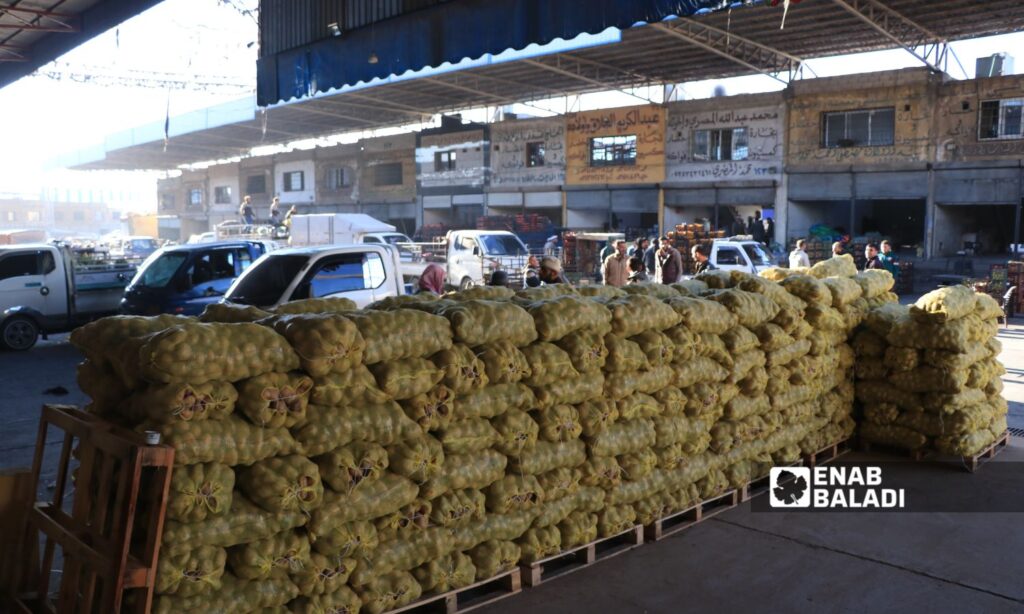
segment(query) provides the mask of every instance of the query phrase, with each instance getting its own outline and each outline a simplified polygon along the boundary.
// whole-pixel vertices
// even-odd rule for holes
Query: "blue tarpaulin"
[[[368,26],[260,59],[258,63],[258,104],[262,106],[370,81],[421,69],[502,52],[523,49],[531,44],[545,44],[557,39],[568,40],[584,33],[599,33],[610,27],[625,29],[639,22],[657,22],[672,16],[686,16],[705,10],[714,10],[729,3],[724,0],[455,0],[433,8],[412,12]],[[371,54],[379,59],[375,64],[369,61]]]

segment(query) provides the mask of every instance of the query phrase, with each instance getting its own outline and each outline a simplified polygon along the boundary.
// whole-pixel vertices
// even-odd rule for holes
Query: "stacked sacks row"
[[[158,430],[178,451],[160,566],[156,612],[196,609],[243,612],[286,605],[291,612],[387,611],[427,594],[464,586],[509,568],[655,519],[764,474],[771,463],[795,460],[802,451],[843,438],[849,429],[851,356],[844,335],[857,313],[848,283],[799,277],[782,285],[740,273],[717,274],[671,286],[643,285],[625,289],[546,287],[517,292],[480,287],[441,298],[418,295],[387,299],[358,312],[348,301],[319,299],[286,304],[276,312],[214,305],[200,318],[110,318],[79,329],[72,341],[88,356],[80,371],[80,385],[93,399],[91,410],[141,430]]]
[[[864,409],[859,433],[865,441],[913,450],[935,450],[948,455],[968,456],[980,453],[1007,430],[1007,404],[1002,395],[1004,369],[997,359],[1002,347],[996,337],[1001,310],[995,299],[962,286],[953,286],[928,293],[911,306],[888,304],[872,310],[854,340],[857,357],[857,397]]]

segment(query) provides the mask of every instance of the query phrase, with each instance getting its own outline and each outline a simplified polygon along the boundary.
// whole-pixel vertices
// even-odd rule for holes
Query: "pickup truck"
[[[49,244],[24,244],[0,247],[0,347],[12,350],[27,350],[33,347],[41,334],[65,332],[91,319],[116,312],[125,286],[135,273],[135,265],[123,263],[111,263],[77,264],[71,251],[65,246]]]
[[[764,245],[751,239],[740,237],[732,237],[725,239],[714,239],[709,258],[712,265],[721,270],[732,271],[743,271],[756,275],[761,271],[775,266],[770,254]]]
[[[432,244],[420,244],[398,245],[403,248],[416,250],[420,255],[414,263],[405,265],[406,273],[417,278],[429,262],[439,263],[445,268],[447,283],[460,289],[486,284],[494,271],[503,269],[508,275],[510,283],[514,286],[522,286],[522,274],[527,264],[530,252],[517,235],[507,231],[483,230],[454,230],[447,233],[443,242]]]
[[[218,302],[234,281],[255,261],[274,247],[272,242],[244,240],[197,244],[190,244],[162,248],[150,256],[140,267],[137,273],[125,289],[120,308],[121,313],[137,315],[153,315],[164,313],[198,316],[208,304]]]
[[[361,244],[361,245],[285,248],[263,256],[243,273],[228,290],[223,301],[269,309],[290,301],[309,298],[340,297],[352,299],[360,309],[377,300],[405,293],[398,250],[390,245]]]

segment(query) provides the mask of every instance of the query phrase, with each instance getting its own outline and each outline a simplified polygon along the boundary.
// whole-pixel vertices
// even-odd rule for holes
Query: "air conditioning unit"
[[[1013,57],[1005,52],[994,54],[988,57],[978,58],[976,61],[976,78],[995,77],[1013,74]]]

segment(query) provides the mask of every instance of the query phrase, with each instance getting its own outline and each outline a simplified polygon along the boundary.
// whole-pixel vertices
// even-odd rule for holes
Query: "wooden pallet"
[[[703,500],[701,501],[700,521],[706,520],[735,507],[739,504],[740,492],[735,489],[730,489],[715,497]]]
[[[396,614],[400,613],[419,614],[433,613],[454,614],[465,612],[487,605],[519,593],[522,589],[520,568],[516,568],[466,587],[423,598],[401,608],[392,610],[387,614]]]
[[[754,497],[767,493],[770,488],[770,472],[769,474],[749,482],[740,489],[740,501],[744,502],[748,501]],[[799,467],[803,466],[803,462],[796,462],[783,465],[777,465],[777,467]]]
[[[963,457],[963,461],[969,472],[973,473],[985,462],[992,459],[1000,452],[1008,446],[1010,438],[1009,430],[1000,435],[990,446],[976,455]]]
[[[572,548],[530,564],[520,565],[523,583],[528,587],[532,587],[591,565],[597,562],[619,555],[644,543],[644,531],[642,525],[636,525],[628,530],[613,536],[599,539],[584,545]]]
[[[868,452],[876,452],[900,456],[915,461],[925,460],[934,454],[934,450],[924,449],[909,450],[895,446],[871,442],[861,438],[859,442],[859,447],[861,451]]]
[[[158,556],[175,449],[165,445],[147,445],[142,434],[122,429],[71,406],[45,405],[42,411],[32,471],[32,484],[37,493],[48,433],[53,429],[64,431],[52,500],[36,502],[29,511],[23,553],[41,543],[41,563],[24,575],[37,580],[23,584],[15,602],[23,612],[46,612],[66,614],[119,613],[130,594],[133,612],[149,612],[152,602]],[[59,586],[51,587],[57,547],[62,557]]]
[[[645,541],[656,542],[678,533],[702,521],[702,505],[698,504],[691,507],[667,515],[644,527]]]
[[[812,468],[818,465],[834,461],[841,456],[851,451],[851,440],[844,440],[829,445],[811,454],[804,454],[804,465]]]

